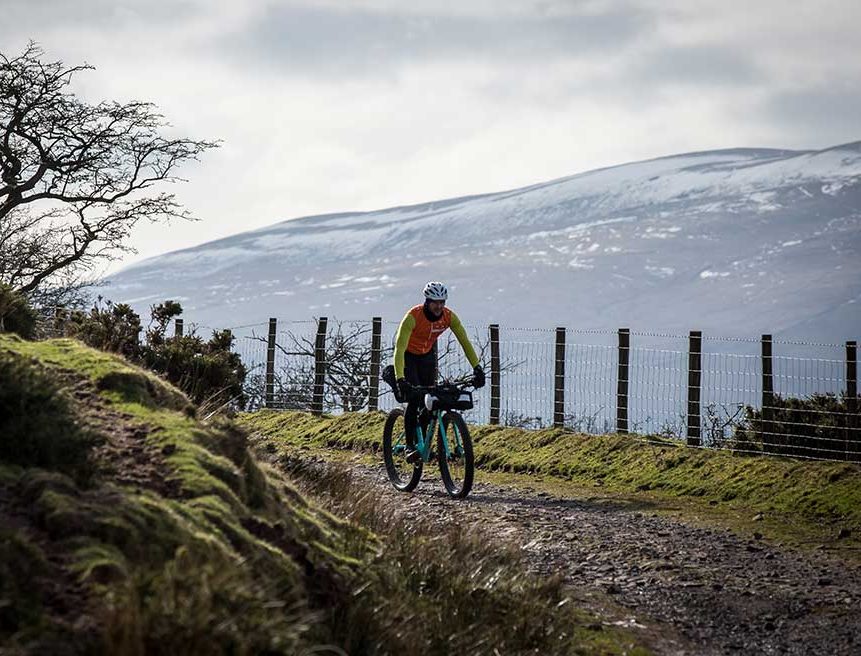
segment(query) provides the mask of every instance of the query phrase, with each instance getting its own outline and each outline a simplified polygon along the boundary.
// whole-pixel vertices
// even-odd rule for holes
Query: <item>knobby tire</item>
[[[454,498],[465,498],[469,493],[473,484],[474,472],[474,459],[471,439],[466,424],[460,414],[453,412],[447,412],[442,419],[450,451],[453,459],[451,463],[446,459],[446,450],[443,442],[442,431],[437,430],[437,455],[440,471],[445,488],[449,495]],[[454,454],[456,442],[455,437],[455,428],[460,436],[461,454]],[[458,477],[454,464],[463,468],[462,477]]]
[[[400,491],[409,492],[415,489],[421,478],[423,467],[423,463],[420,459],[417,464],[413,465],[407,462],[402,450],[395,454],[395,447],[403,443],[404,409],[395,407],[387,416],[383,436],[383,455],[388,477],[393,486]]]

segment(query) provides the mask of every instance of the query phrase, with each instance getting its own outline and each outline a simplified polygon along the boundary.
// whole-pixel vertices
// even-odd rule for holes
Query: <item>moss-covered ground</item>
[[[590,629],[595,620],[566,602],[564,586],[523,576],[515,556],[482,543],[478,534],[456,532],[435,537],[394,527],[382,536],[360,522],[341,519],[301,493],[289,476],[255,459],[243,429],[224,417],[203,422],[182,392],[117,357],[92,350],[72,340],[30,342],[0,334],[0,654],[291,654],[314,653],[386,654],[451,653],[642,653],[625,631]],[[335,423],[297,415],[257,416],[280,429],[295,421],[297,439]],[[409,557],[420,548],[430,555],[420,564]],[[361,433],[364,417],[346,418]]]
[[[861,531],[861,465],[734,454],[730,452],[689,448],[673,444],[648,443],[622,435],[590,436],[554,429],[532,431],[494,426],[471,426],[479,480],[503,481],[561,495],[594,495],[648,500],[651,507],[697,520],[715,522],[794,544],[823,544],[850,557],[857,556]],[[295,449],[350,449],[374,453],[379,449],[385,414],[381,412],[318,417],[308,413],[263,411],[242,415],[239,421],[251,431],[277,439]]]

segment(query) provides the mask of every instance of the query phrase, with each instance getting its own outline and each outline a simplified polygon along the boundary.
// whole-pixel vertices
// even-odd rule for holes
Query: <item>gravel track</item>
[[[435,467],[427,467],[418,489],[409,495],[397,492],[389,485],[384,468],[353,464],[353,476],[402,497],[407,518],[423,521],[434,518],[471,522],[521,545],[533,570],[538,574],[561,573],[576,592],[576,596],[595,611],[614,614],[614,622],[641,630],[652,648],[664,654],[861,654],[861,567],[820,551],[804,552],[768,543],[756,536],[747,539],[723,528],[706,528],[653,512],[647,503],[592,498],[561,498],[518,488],[478,483],[465,501],[454,501],[445,496]]]

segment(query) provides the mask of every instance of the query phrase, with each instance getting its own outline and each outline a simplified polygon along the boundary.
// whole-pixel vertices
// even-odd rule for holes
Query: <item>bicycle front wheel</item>
[[[437,434],[437,456],[443,483],[449,495],[455,498],[465,498],[471,490],[474,474],[474,459],[471,439],[466,424],[461,416],[453,411],[443,415],[443,426],[445,430],[445,441],[441,429]]]
[[[383,434],[383,454],[387,473],[391,483],[397,490],[408,492],[414,490],[420,480],[424,463],[419,459],[415,465],[406,461],[406,445],[404,419],[404,412],[402,408],[397,408],[388,413]]]

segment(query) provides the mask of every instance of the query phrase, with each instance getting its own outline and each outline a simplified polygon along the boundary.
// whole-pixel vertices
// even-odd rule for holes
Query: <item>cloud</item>
[[[861,140],[861,87],[848,81],[827,86],[779,91],[769,95],[760,108],[763,120],[772,123],[778,132],[793,135],[793,141],[804,143],[836,145],[847,142]]]
[[[171,2],[160,0],[143,3],[136,0],[77,0],[73,3],[66,0],[5,0],[3,8],[4,19],[0,31],[7,33],[22,33],[53,30],[59,28],[69,31],[83,27],[96,30],[123,27],[130,25],[156,25],[188,21],[198,12],[199,4],[193,0],[178,0]]]
[[[629,69],[628,76],[630,80],[650,84],[679,84],[695,86],[739,86],[763,81],[764,73],[751,53],[742,54],[736,47],[712,45],[697,45],[693,46],[667,46],[658,48],[638,57],[636,63]]]
[[[238,59],[244,66],[251,63],[279,69],[287,73],[350,77],[358,75],[384,75],[405,65],[444,61],[454,62],[466,60],[520,63],[589,56],[616,51],[646,35],[652,23],[651,14],[627,5],[619,4],[577,12],[534,11],[520,14],[502,12],[477,15],[418,14],[413,11],[382,12],[368,7],[336,8],[331,5],[291,4],[270,6],[253,22],[219,40],[214,48],[225,57]]]

